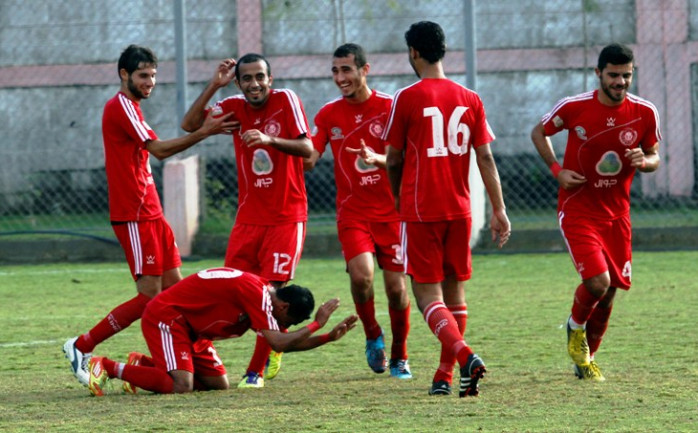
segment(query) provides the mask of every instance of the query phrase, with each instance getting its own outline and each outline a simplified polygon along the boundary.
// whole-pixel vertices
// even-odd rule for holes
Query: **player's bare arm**
[[[386,156],[386,168],[392,191],[396,201],[395,205],[399,211],[399,197],[403,170],[404,158],[402,151],[398,150],[392,146],[388,146]]]
[[[656,143],[648,149],[643,149],[639,147],[635,148],[627,149],[624,156],[630,160],[630,165],[637,168],[640,172],[653,172],[659,167],[660,158],[658,153],[659,143]]]
[[[386,168],[386,155],[376,153],[366,145],[364,140],[362,138],[360,141],[360,148],[353,148],[349,147],[345,148],[346,151],[360,156],[366,164],[373,165],[380,168]]]
[[[270,136],[256,129],[252,129],[244,132],[241,136],[246,145],[250,147],[257,146],[270,146],[288,154],[305,158],[311,157],[313,150],[312,141],[305,134],[295,139],[289,139]]]
[[[511,234],[511,225],[507,215],[501,185],[500,179],[496,165],[489,143],[475,148],[476,158],[479,170],[485,187],[493,209],[490,225],[492,240],[501,248],[505,245]]]
[[[191,133],[184,136],[166,140],[151,140],[146,144],[146,148],[152,155],[161,160],[185,150],[209,136],[224,133],[239,126],[239,122],[235,120],[229,120],[233,113],[230,113],[223,116],[214,117],[210,112],[200,127]]]
[[[559,164],[553,150],[552,144],[548,136],[545,135],[543,124],[539,122],[533,129],[531,133],[531,138],[533,143],[544,162],[549,168]],[[582,175],[571,170],[565,169],[560,169],[556,179],[563,189],[572,189],[586,182],[586,178]]]
[[[202,126],[204,122],[206,110],[208,103],[214,95],[219,89],[228,85],[234,79],[234,69],[236,62],[233,58],[222,60],[217,67],[211,80],[183,117],[181,125],[182,129],[188,132],[193,132]]]

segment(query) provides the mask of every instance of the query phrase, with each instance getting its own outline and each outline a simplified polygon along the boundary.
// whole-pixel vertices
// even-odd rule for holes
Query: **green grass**
[[[233,390],[182,395],[124,395],[117,379],[109,396],[94,399],[71,375],[60,348],[65,339],[88,329],[117,304],[132,296],[135,290],[124,263],[0,266],[0,432],[34,431],[331,432],[633,432],[697,431],[698,414],[695,313],[698,309],[698,288],[694,270],[698,252],[635,253],[632,291],[619,293],[610,327],[597,358],[608,381],[598,384],[575,379],[566,353],[564,323],[578,279],[566,254],[516,255],[475,255],[473,277],[467,289],[469,312],[467,339],[488,365],[489,375],[483,380],[479,398],[430,397],[426,394],[438,361],[438,344],[414,307],[411,315],[412,326],[408,344],[414,380],[400,381],[370,372],[363,356],[364,335],[357,328],[340,341],[312,351],[284,355],[282,373],[262,390]],[[312,288],[318,301],[338,295],[344,302],[330,324],[353,312],[342,260],[303,259],[295,281]],[[231,382],[236,384],[250,357],[254,337],[249,333],[239,339],[217,342],[219,352],[227,367]],[[124,360],[129,350],[146,350],[137,324],[98,346],[97,353]],[[385,295],[377,296],[377,315],[383,327],[389,327]],[[185,262],[184,273],[220,264],[216,261]]]

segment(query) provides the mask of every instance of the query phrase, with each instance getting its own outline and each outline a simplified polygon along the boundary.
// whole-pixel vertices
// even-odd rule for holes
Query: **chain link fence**
[[[152,97],[141,105],[146,119],[162,139],[180,136],[177,103],[175,36],[177,3],[184,6],[185,42],[188,71],[185,99],[188,105],[201,92],[220,59],[257,51],[270,59],[275,88],[290,87],[302,98],[310,123],[322,104],[340,95],[330,76],[331,53],[339,44],[351,41],[365,46],[371,66],[369,86],[389,94],[417,80],[408,63],[403,35],[411,23],[426,19],[439,22],[446,32],[448,50],[445,65],[448,77],[465,84],[465,2],[453,0],[289,0],[283,1],[259,0],[0,0],[0,112],[3,117],[0,152],[0,234],[19,236],[60,233],[111,240],[101,134],[101,107],[119,89],[116,60],[127,44],[135,43],[151,47],[159,57],[158,84]],[[613,41],[629,44],[635,50],[637,70],[632,92],[652,101],[660,111],[664,141],[661,146],[662,165],[657,173],[637,175],[632,188],[634,227],[697,227],[698,221],[695,114],[698,76],[698,0],[653,1],[649,0],[492,0],[475,2],[478,89],[497,139],[493,145],[514,230],[555,229],[556,184],[530,142],[529,131],[560,98],[598,87],[593,71],[600,48]],[[230,137],[221,136],[209,138],[178,157],[198,154],[204,162],[201,232],[228,234],[237,206],[236,169]],[[309,235],[334,231],[334,186],[331,154],[327,152],[306,179],[309,201]],[[161,186],[162,164],[151,157],[157,185]],[[560,133],[552,142],[561,156],[566,138]],[[219,92],[219,99],[238,92],[233,85]]]

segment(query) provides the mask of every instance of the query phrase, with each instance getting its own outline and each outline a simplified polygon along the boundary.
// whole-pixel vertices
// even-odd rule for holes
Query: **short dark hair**
[[[634,61],[634,55],[632,49],[625,45],[618,43],[613,43],[603,48],[599,56],[597,67],[601,72],[609,63],[615,65],[625,65]]]
[[[421,21],[411,25],[409,29],[405,34],[405,40],[408,46],[419,52],[420,56],[432,64],[438,62],[445,56],[446,48],[445,36],[442,28],[437,23],[429,21]]]
[[[292,284],[283,287],[276,290],[276,296],[281,300],[289,304],[288,313],[295,320],[295,324],[301,323],[311,317],[315,304],[312,292],[308,289],[298,285]]]
[[[333,57],[337,58],[341,58],[348,57],[353,54],[355,63],[358,69],[367,64],[366,55],[364,49],[360,45],[353,43],[345,43],[337,48],[333,53]]]
[[[121,54],[118,62],[117,71],[120,75],[120,69],[125,69],[130,76],[135,71],[136,71],[142,63],[146,65],[152,65],[153,67],[157,67],[158,61],[157,57],[150,48],[131,44]]]
[[[237,60],[235,71],[235,76],[238,81],[240,80],[239,66],[243,64],[254,63],[259,61],[263,61],[266,65],[267,71],[267,75],[271,77],[271,68],[269,63],[267,59],[263,55],[255,53],[249,53],[244,55]]]

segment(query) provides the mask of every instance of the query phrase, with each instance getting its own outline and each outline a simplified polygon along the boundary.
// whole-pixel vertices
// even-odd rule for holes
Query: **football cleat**
[[[88,386],[90,373],[89,374],[88,365],[89,361],[92,356],[92,353],[83,353],[75,347],[75,343],[79,337],[73,337],[65,342],[63,346],[63,351],[71,366],[71,370],[79,382],[85,386]]]
[[[388,363],[386,358],[385,349],[384,336],[381,330],[381,334],[377,338],[372,340],[368,339],[366,341],[366,348],[365,353],[369,367],[376,373],[383,373],[386,369]]]
[[[429,395],[451,395],[452,391],[451,390],[451,386],[448,382],[441,380],[442,381],[433,382],[431,387],[429,391]]]
[[[279,372],[281,368],[281,360],[283,353],[281,352],[277,352],[272,350],[267,360],[265,372],[265,377],[270,380],[276,377]]]
[[[141,353],[135,352],[130,352],[128,358],[127,365],[132,365],[137,366],[141,364],[141,359],[145,356]],[[138,388],[129,382],[124,381],[122,387],[125,392],[129,394],[136,394]]]
[[[410,379],[413,377],[411,373],[409,363],[407,359],[391,359],[389,363],[390,373],[391,376],[400,379]]]
[[[580,379],[585,379],[592,380],[598,382],[602,382],[606,380],[601,372],[600,368],[597,363],[593,360],[591,360],[588,366],[579,366],[575,364],[574,369],[575,375]]]
[[[241,381],[237,387],[240,388],[264,388],[264,379],[255,372],[247,372],[243,377]]]
[[[586,331],[583,329],[576,329],[574,330],[570,327],[568,319],[567,328],[567,333],[568,341],[567,346],[569,355],[578,367],[588,366],[590,362],[590,355],[589,348],[586,336]]]
[[[478,384],[479,380],[483,378],[486,372],[485,364],[479,356],[473,353],[468,358],[465,366],[460,368],[460,382],[459,397],[472,396],[477,396],[479,393],[479,386]]]
[[[104,389],[109,379],[108,375],[103,364],[103,357],[91,357],[88,363],[89,376],[88,383],[88,388],[93,396],[104,396]]]

